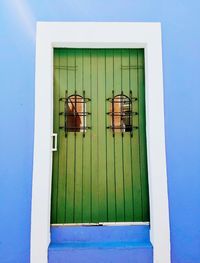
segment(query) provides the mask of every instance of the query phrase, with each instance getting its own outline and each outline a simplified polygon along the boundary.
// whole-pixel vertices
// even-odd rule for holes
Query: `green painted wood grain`
[[[75,148],[76,146],[75,153],[75,181],[75,186],[74,215],[74,221],[78,223],[82,222],[82,183],[83,185],[82,178],[82,148],[83,134],[82,132],[78,132],[76,133],[75,134],[75,141],[76,139]],[[81,95],[83,94],[82,87],[82,50],[78,49],[76,50],[75,51],[75,58],[77,69],[75,72],[75,87],[77,94]]]
[[[57,113],[58,115],[59,109],[59,90],[60,80],[59,76],[60,72],[58,68],[60,59],[59,54],[60,50],[58,49],[54,49],[54,87],[53,92],[54,100],[53,98],[54,104],[54,108],[53,117],[54,115],[53,122],[53,131],[59,135],[59,119]],[[52,180],[52,186],[51,205],[51,222],[56,224],[57,220],[57,200],[58,188],[57,188],[59,168],[58,161],[59,163],[59,151],[55,151],[57,152],[53,152],[53,166],[52,175],[53,173]],[[59,148],[59,144],[58,142],[58,146]]]
[[[105,50],[95,49],[55,49],[54,54],[54,132],[58,132],[58,151],[53,154],[52,204],[51,223],[107,222],[134,221],[149,221],[149,214],[147,168],[146,148],[145,115],[144,60],[143,50],[129,49],[109,49]],[[84,89],[87,97],[91,97],[91,102],[87,104],[87,111],[91,111],[92,115],[87,117],[87,125],[93,128],[86,132],[84,139],[82,133],[69,132],[66,139],[63,130],[59,130],[59,125],[62,126],[63,116],[59,117],[59,96],[63,96],[67,88],[69,96],[75,93],[75,89],[81,96]],[[106,102],[106,98],[111,97],[113,88],[116,96],[123,91],[125,95],[129,95],[129,90],[133,90],[133,96],[139,97],[139,101],[133,103],[133,111],[139,111],[139,115],[133,117],[133,124],[139,126],[139,130],[134,130],[132,139],[129,132],[125,132],[123,138],[120,132],[116,132],[113,138],[112,131],[105,128],[110,125],[110,117],[106,114],[110,109],[109,102]],[[76,70],[70,67],[77,65]],[[127,66],[126,70],[121,68]],[[130,65],[135,67],[128,68]]]
[[[121,132],[115,132],[115,165],[116,185],[116,221],[122,222],[125,220],[124,201],[124,181],[123,164],[122,151],[123,153],[122,142],[122,137]],[[114,53],[114,76],[113,74],[114,80],[114,89],[115,95],[121,94],[122,89],[122,85],[121,80],[122,80],[121,75],[121,50],[115,48]]]
[[[124,183],[124,194],[125,198],[124,202],[125,210],[125,221],[129,222],[133,221],[133,187],[131,169],[132,162],[131,157],[131,139],[130,134],[129,132],[125,132],[123,138],[122,137],[123,146],[123,150],[122,154],[123,158],[123,163]],[[122,51],[122,67],[123,65],[122,72],[122,88],[124,95],[128,96],[129,98],[130,84],[130,80],[129,76],[131,72],[132,71],[126,68],[125,70],[124,66],[127,67],[131,66],[130,65],[129,56],[129,50],[125,49],[123,50]]]
[[[66,188],[66,143],[64,130],[60,130],[58,139],[59,141],[59,146],[58,150],[59,154],[59,163],[58,184],[58,188],[57,205],[58,203],[57,212],[57,221],[63,223],[65,222],[65,208]],[[60,72],[59,76],[60,80],[59,91],[59,96],[62,98],[66,97],[65,96],[65,91],[67,88],[66,82],[67,78],[65,70],[61,69]],[[66,57],[66,50],[61,48],[60,53],[60,61],[59,66],[61,67],[65,67],[67,62]],[[59,107],[59,112],[64,111],[64,102],[60,100]],[[64,124],[64,115],[59,115],[59,120],[60,126]]]
[[[139,110],[140,114],[139,117],[140,137],[139,146],[140,144],[140,160],[141,180],[141,185],[142,205],[143,217],[143,221],[148,221],[149,219],[149,196],[148,187],[147,172],[148,174],[147,167],[147,158],[146,137],[146,125],[145,118],[146,120],[145,111],[145,91],[144,72],[145,74],[144,67],[145,67],[144,62],[144,51],[145,50],[142,49],[138,50],[138,74],[137,72],[138,77],[139,95]]]
[[[98,69],[97,76],[97,87],[98,99],[97,103],[98,111],[98,118],[97,127],[98,131],[97,135],[98,149],[98,184],[99,192],[98,190],[99,196],[99,221],[104,222],[108,221],[107,214],[107,190],[106,157],[106,113],[105,108],[106,104],[105,95],[105,50],[99,50],[98,53],[97,57],[98,61],[97,60],[98,66],[97,64]]]
[[[115,164],[114,153],[115,155],[114,146],[114,142],[115,143],[113,135],[111,130],[107,128],[107,140],[106,144],[107,148],[106,147],[107,153],[107,188],[108,194],[107,192],[108,214],[108,221],[111,222],[115,222],[116,220],[116,187],[115,168]],[[106,98],[111,98],[112,96],[112,91],[114,87],[113,69],[113,65],[114,57],[113,49],[107,49],[106,52],[106,80],[105,78],[106,84]],[[106,126],[110,126],[111,124],[111,116],[107,115],[106,120],[107,118]],[[106,106],[106,112],[110,112],[110,102],[107,101]]]
[[[140,157],[139,140],[140,128],[135,130],[134,129],[133,136],[131,139],[132,161],[132,168],[133,184],[133,188],[134,210],[134,221],[141,221],[142,219],[142,210],[141,189],[141,180],[140,161]],[[137,50],[133,49],[134,50],[130,50],[130,65],[137,69],[133,69],[131,70],[130,79],[130,89],[132,90],[133,96],[140,99],[138,96],[139,92],[138,91],[139,87],[138,87],[137,66],[138,66],[137,59]],[[139,126],[138,117],[140,115],[140,111],[138,116],[137,115],[133,117],[133,126]],[[138,112],[139,108],[138,105],[138,101],[133,102],[133,110],[137,112]]]
[[[75,142],[76,144],[74,132],[68,132],[67,137],[68,142],[67,157],[67,172],[66,170],[67,176],[67,195],[66,200],[67,198],[66,209],[66,222],[68,223],[72,223],[74,222],[74,218],[75,190],[75,161],[76,163],[75,154],[76,154],[75,150]],[[73,95],[75,91],[76,86],[75,85],[75,79],[76,75],[74,70],[75,69],[71,70],[72,69],[68,70],[68,96]],[[72,49],[68,51],[68,67],[75,67],[75,51],[76,50]]]
[[[91,150],[91,136],[92,130],[87,130],[85,136],[83,140],[83,158],[82,156],[83,164],[83,198],[82,200],[83,212],[82,218],[83,216],[83,223],[88,223],[92,222],[91,217],[92,210],[91,207],[92,200],[91,199],[92,195],[90,194],[92,193],[91,188],[92,184],[91,183],[91,159],[92,161],[91,153],[90,148]],[[91,98],[91,61],[90,50],[86,49],[83,49],[83,80],[82,78],[83,86],[84,91],[85,89],[85,94],[86,98]],[[87,126],[91,126],[91,116],[87,116],[86,118],[86,122]],[[90,102],[86,104],[86,111],[91,112],[91,104]]]
[[[92,204],[92,222],[99,222],[99,196],[98,175],[98,144],[98,125],[97,127],[98,119],[98,93],[97,89],[98,85],[98,60],[97,62],[98,55],[98,51],[96,50],[91,50],[91,110],[92,114],[91,119],[92,119],[91,124],[92,128],[91,135],[91,157],[92,155],[91,172],[92,172],[91,176],[92,182],[91,180],[92,186],[91,192],[92,196],[91,198]]]

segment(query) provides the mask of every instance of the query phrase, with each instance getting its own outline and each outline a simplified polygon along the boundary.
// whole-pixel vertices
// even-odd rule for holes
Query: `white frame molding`
[[[33,165],[32,201],[31,236],[31,263],[47,263],[48,259],[48,248],[50,241],[50,217],[51,195],[52,159],[53,110],[53,47],[60,47],[89,48],[145,48],[145,81],[146,103],[146,124],[147,140],[148,172],[150,203],[150,226],[151,224],[150,236],[154,252],[154,263],[170,263],[170,239],[169,220],[168,197],[166,167],[165,144],[164,121],[163,84],[162,59],[161,27],[160,23],[156,23],[110,22],[37,22],[36,57],[35,108],[34,160]]]

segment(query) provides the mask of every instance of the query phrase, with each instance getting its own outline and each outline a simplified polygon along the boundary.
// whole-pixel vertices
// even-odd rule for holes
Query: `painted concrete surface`
[[[117,263],[125,262],[128,263],[153,263],[152,258],[152,248],[147,246],[139,247],[134,244],[132,246],[124,244],[122,247],[115,247],[115,245],[108,247],[85,247],[81,249],[79,248],[70,247],[59,249],[59,251],[52,247],[50,248],[49,253],[49,263],[66,263],[64,262],[73,263],[77,262],[88,263]]]
[[[148,225],[144,226],[82,226],[55,226],[51,227],[51,239],[52,243],[63,243],[75,241],[82,242],[95,242],[93,243],[102,242],[127,242],[146,243],[150,243],[149,230],[150,227]]]
[[[51,1],[27,0],[1,0],[0,5],[0,58],[1,62],[0,71],[1,94],[0,99],[0,123],[1,127],[0,138],[1,151],[0,156],[0,213],[1,217],[0,232],[0,263],[29,263],[30,250],[30,220],[33,146],[34,98],[35,24],[37,20],[56,21],[135,21],[146,22],[157,21],[162,23],[165,102],[165,113],[167,160],[169,195],[171,235],[172,263],[200,263],[200,227],[199,223],[200,207],[200,196],[199,192],[200,178],[200,164],[199,160],[200,152],[200,128],[199,115],[200,109],[199,98],[200,94],[199,83],[200,40],[199,19],[200,2],[196,0],[191,1],[181,0],[170,1],[120,0],[99,1],[95,0],[76,0],[72,1],[64,0]]]
[[[67,261],[71,263],[78,262],[106,262],[104,263],[111,262],[118,262],[153,263],[153,249],[149,239],[149,226],[89,226],[79,227],[75,226],[71,227],[65,227],[51,227],[51,233],[52,241],[49,247],[49,253],[48,255],[49,263],[63,263]]]

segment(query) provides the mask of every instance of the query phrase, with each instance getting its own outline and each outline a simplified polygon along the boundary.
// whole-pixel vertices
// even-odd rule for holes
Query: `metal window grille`
[[[92,127],[87,126],[87,116],[91,114],[91,113],[86,111],[86,103],[90,101],[90,99],[85,97],[85,91],[83,91],[83,96],[80,95],[75,92],[75,93],[69,96],[67,94],[67,90],[65,93],[65,98],[60,98],[60,102],[64,102],[64,111],[63,111],[58,114],[63,115],[64,115],[64,125],[59,128],[64,129],[66,137],[68,132],[74,132],[75,134],[78,132],[83,132],[83,136],[85,136],[86,131]]]
[[[115,132],[121,132],[121,133],[123,137],[124,132],[130,132],[131,137],[133,133],[133,129],[137,129],[138,127],[137,126],[133,126],[133,115],[138,115],[138,112],[133,111],[132,107],[133,102],[137,101],[137,97],[132,97],[132,91],[130,91],[130,95],[129,97],[123,94],[123,90],[120,94],[114,95],[114,91],[112,91],[112,98],[108,98],[107,101],[111,102],[110,107],[110,111],[106,113],[111,117],[110,121],[111,125],[106,128],[113,130],[112,131],[114,137]]]

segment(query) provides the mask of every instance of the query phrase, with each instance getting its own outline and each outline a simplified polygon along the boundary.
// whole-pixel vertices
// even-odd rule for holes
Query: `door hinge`
[[[52,136],[52,151],[57,151],[57,133],[53,133]]]

